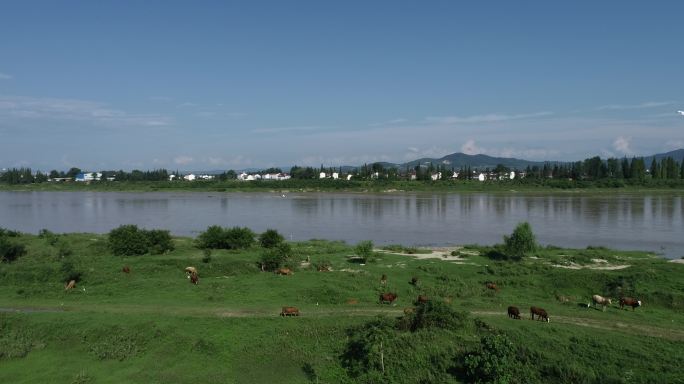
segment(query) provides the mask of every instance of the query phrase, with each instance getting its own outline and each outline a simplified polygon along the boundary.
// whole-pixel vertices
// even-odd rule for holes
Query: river
[[[87,232],[104,233],[122,224],[136,224],[142,227],[166,229],[177,235],[195,236],[209,225],[246,226],[259,233],[272,227],[291,240],[321,239],[342,240],[352,243],[370,239],[376,244],[392,244],[437,246],[469,243],[492,244],[502,241],[502,236],[511,233],[518,222],[525,221],[530,223],[540,243],[568,247],[604,246],[618,249],[652,251],[670,258],[684,257],[684,210],[682,194],[617,193],[612,191],[602,194],[581,194],[397,193],[372,194],[362,193],[290,193],[285,196],[273,193],[215,193],[181,192],[140,193],[102,192],[0,192],[0,227],[33,233],[45,228],[55,232]]]

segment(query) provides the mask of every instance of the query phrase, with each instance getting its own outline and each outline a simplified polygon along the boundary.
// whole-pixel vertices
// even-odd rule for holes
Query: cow
[[[518,308],[514,306],[509,306],[507,309],[508,317],[511,318],[517,319],[521,319],[520,314],[520,312]]]
[[[197,285],[199,280],[198,275],[197,273],[192,273],[190,276],[190,280],[192,284]]]
[[[640,307],[642,304],[641,300],[638,300],[634,298],[628,297],[622,297],[619,302],[621,310],[625,306],[630,306],[633,308],[633,312],[636,307]]]
[[[496,284],[491,282],[487,282],[486,284],[486,288],[489,289],[494,290],[496,292],[500,291]]]
[[[596,294],[592,296],[592,301],[595,309],[597,304],[603,305],[602,306],[602,310],[605,311],[606,306],[612,304],[612,300],[610,298],[606,298]]]
[[[380,294],[380,302],[381,304],[388,303],[386,304],[391,304],[396,300],[398,296],[394,293],[384,293]]]
[[[408,283],[415,286],[416,286],[418,282],[418,278],[416,277],[412,277],[410,282]]]
[[[293,271],[291,269],[287,268],[278,268],[275,273],[279,275],[292,275],[293,273]]]
[[[549,318],[547,313],[544,309],[537,307],[533,306],[531,307],[530,308],[531,316],[531,320],[534,320],[534,315],[538,315],[538,320],[543,320],[547,322],[549,322]]]
[[[131,270],[129,266],[125,266],[122,268],[122,272],[128,274],[132,271]]]
[[[423,304],[427,303],[429,300],[427,296],[425,295],[419,295],[415,303],[416,305]]]
[[[185,272],[186,272],[188,279],[193,273],[195,274],[199,273],[198,272],[196,268],[191,266],[189,266],[185,268]]]
[[[351,298],[346,301],[346,304],[351,305],[355,305],[359,303],[357,299]]]
[[[76,280],[71,280],[66,284],[65,285],[65,291],[68,291],[76,287]]]
[[[289,316],[299,316],[300,314],[300,312],[298,308],[297,307],[293,307],[285,306],[284,308],[283,306],[280,314],[282,317]]]
[[[387,281],[387,277],[384,273],[381,277],[380,282],[381,285],[384,286],[386,285]]]

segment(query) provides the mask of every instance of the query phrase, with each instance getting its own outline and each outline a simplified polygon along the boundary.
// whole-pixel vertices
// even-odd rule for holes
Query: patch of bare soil
[[[409,256],[418,259],[440,259],[440,260],[453,262],[459,264],[466,264],[468,260],[465,258],[458,256],[453,256],[450,254],[454,251],[459,251],[459,253],[470,255],[478,255],[477,251],[468,251],[462,249],[464,247],[456,246],[454,247],[445,247],[423,248],[430,250],[430,253],[402,253],[380,249],[376,249],[373,251],[380,253],[388,253],[405,256]]]
[[[594,264],[583,265],[572,262],[568,262],[562,265],[560,264],[552,264],[552,267],[560,268],[577,270],[581,269],[604,270],[618,270],[627,268],[632,265],[611,265],[605,260],[596,259],[592,259],[594,262]]]

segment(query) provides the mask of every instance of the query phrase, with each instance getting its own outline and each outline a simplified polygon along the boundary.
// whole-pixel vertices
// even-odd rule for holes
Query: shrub
[[[212,253],[211,249],[206,248],[203,252],[202,262],[205,263],[210,263],[211,261],[212,255],[211,257]]]
[[[60,269],[62,276],[62,281],[67,282],[73,280],[77,282],[80,282],[83,275],[81,271],[77,270],[73,264],[70,260],[67,260],[62,262]]]
[[[10,263],[14,261],[20,257],[26,254],[26,250],[24,245],[15,243],[11,241],[4,237],[0,237],[0,261]]]
[[[7,229],[5,228],[0,227],[0,237],[17,237],[21,236],[21,232]]]
[[[279,268],[285,264],[292,255],[292,251],[291,246],[287,243],[284,242],[279,244],[273,248],[266,248],[262,253],[260,259],[260,263],[262,271],[273,271]]]
[[[478,351],[466,355],[465,359],[466,371],[466,375],[470,382],[485,383],[506,383],[515,382],[517,378],[516,372],[521,370],[521,362],[518,360],[515,347],[509,339],[499,333],[495,335],[485,335],[480,340],[480,347]]]
[[[276,246],[284,241],[284,237],[279,233],[275,230],[269,228],[266,232],[262,233],[259,237],[259,241],[260,245],[264,248],[272,248]]]
[[[511,236],[504,236],[504,252],[509,256],[519,258],[523,257],[527,253],[535,251],[538,246],[533,232],[529,223],[524,222],[517,225]]]
[[[458,312],[452,309],[446,304],[441,301],[435,300],[431,300],[424,303],[419,303],[412,314],[407,315],[402,318],[398,325],[401,329],[415,331],[426,328],[437,328],[451,330],[456,330],[465,326],[468,320],[468,312]]]
[[[362,241],[357,244],[354,249],[355,254],[366,261],[371,261],[373,254],[373,243],[369,240],[365,240],[367,241]]]
[[[225,249],[243,249],[251,247],[255,242],[255,234],[251,229],[244,227],[235,227],[226,229],[219,226],[209,226],[207,230],[199,235],[197,241],[198,248]]]
[[[109,235],[108,244],[111,251],[116,255],[123,256],[140,255],[148,253],[153,253],[160,254],[174,249],[171,237],[169,231],[163,230],[148,230],[140,229],[135,225],[123,225],[110,231]]]

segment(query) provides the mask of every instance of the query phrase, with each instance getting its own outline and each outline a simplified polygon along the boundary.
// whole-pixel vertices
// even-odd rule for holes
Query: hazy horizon
[[[648,156],[684,147],[684,118],[675,111],[684,109],[681,38],[684,34],[684,3],[669,1],[653,3],[615,1],[554,4],[542,1],[466,4],[444,1],[425,3],[395,1],[328,3],[232,2],[206,1],[198,5],[182,2],[73,1],[68,3],[33,1],[4,2],[0,22],[0,168],[26,166],[35,169],[166,169],[197,170],[260,168],[275,166],[341,166],[384,161],[398,163],[459,152],[538,161],[574,161],[592,157]]]

